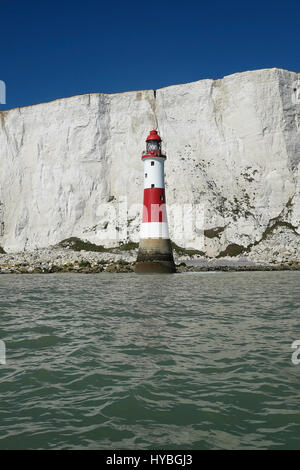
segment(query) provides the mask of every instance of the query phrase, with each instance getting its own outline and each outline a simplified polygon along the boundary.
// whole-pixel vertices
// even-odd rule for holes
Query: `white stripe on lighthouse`
[[[154,157],[156,158],[144,158],[144,189],[153,187],[158,188],[164,188],[164,158]]]
[[[148,222],[146,223],[142,223],[141,225],[140,238],[144,239],[147,238],[163,238],[168,239],[169,237],[168,224],[167,222]]]

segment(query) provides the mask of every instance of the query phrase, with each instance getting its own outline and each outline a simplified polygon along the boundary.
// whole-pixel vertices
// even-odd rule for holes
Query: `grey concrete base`
[[[170,239],[154,238],[150,238],[148,239],[141,239],[140,241],[139,248],[135,270],[136,273],[172,273],[176,272],[176,269],[173,257],[172,248]]]

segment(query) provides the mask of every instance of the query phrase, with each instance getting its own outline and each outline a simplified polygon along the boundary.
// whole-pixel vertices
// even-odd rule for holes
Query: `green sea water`
[[[133,274],[86,274],[0,275],[0,338],[6,344],[6,364],[0,365],[0,449],[300,449],[300,366],[292,363],[292,342],[300,339],[300,272],[259,272],[227,273],[219,272],[140,276]]]

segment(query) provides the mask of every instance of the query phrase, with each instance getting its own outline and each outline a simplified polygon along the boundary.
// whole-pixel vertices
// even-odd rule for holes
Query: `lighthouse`
[[[144,167],[144,192],[143,211],[141,227],[139,248],[135,270],[136,273],[172,273],[176,272],[169,235],[166,207],[166,202],[164,178],[164,164],[167,157],[161,153],[161,139],[156,130],[151,130],[146,140],[146,150],[141,157]]]

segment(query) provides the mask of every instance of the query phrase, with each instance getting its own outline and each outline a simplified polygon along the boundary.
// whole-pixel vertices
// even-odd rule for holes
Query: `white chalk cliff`
[[[88,94],[1,112],[0,139],[1,170],[0,175],[0,245],[8,252],[48,247],[70,237],[76,237],[107,246],[118,244],[113,240],[115,233],[120,241],[139,241],[140,207],[133,206],[142,202],[143,184],[143,165],[139,157],[145,146],[145,139],[150,129],[157,128],[163,140],[163,146],[168,158],[165,165],[167,205],[200,204],[204,215],[204,237],[198,225],[198,238],[192,241],[179,232],[171,215],[169,219],[171,237],[179,246],[198,249],[210,257],[242,254],[259,261],[282,261],[299,259],[300,211],[300,74],[279,69],[267,69],[234,74],[218,80],[209,79],[160,89],[114,94]],[[124,227],[125,198],[127,198],[128,218]],[[118,219],[113,218],[114,209],[119,210]]]

